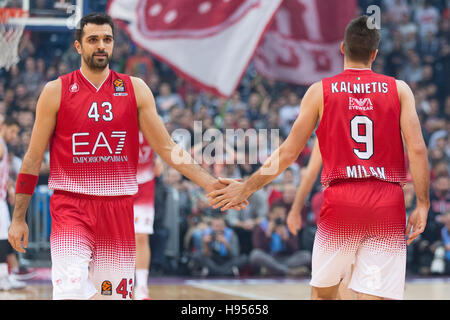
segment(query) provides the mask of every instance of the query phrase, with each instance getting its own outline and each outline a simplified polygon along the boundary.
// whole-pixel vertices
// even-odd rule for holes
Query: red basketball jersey
[[[323,167],[321,179],[323,185],[327,186],[333,181],[339,179],[356,179],[372,177],[391,182],[405,183],[406,179],[406,174],[403,144],[400,127],[400,103],[394,78],[375,73],[369,69],[347,69],[334,77],[322,79],[324,108],[320,124],[316,132],[323,161]]]
[[[50,142],[50,167],[49,188],[90,195],[107,196],[132,195],[136,193],[138,189],[136,174],[139,151],[139,134],[136,99],[130,77],[110,70],[109,75],[98,89],[82,74],[80,69],[60,77],[62,84],[62,93],[60,106],[57,117],[56,127]]]
[[[153,169],[154,165],[154,152],[141,132],[139,132],[139,157],[137,171],[137,178],[138,184],[142,184],[154,179],[154,173]]]

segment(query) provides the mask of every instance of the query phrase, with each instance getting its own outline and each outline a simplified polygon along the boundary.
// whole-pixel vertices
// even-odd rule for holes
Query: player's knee
[[[359,292],[357,294],[357,299],[360,300],[383,300],[383,297],[376,296]]]
[[[149,241],[149,237],[148,234],[136,234],[136,246],[140,246],[147,245]]]
[[[335,287],[320,288],[316,287],[312,287],[311,299],[314,300],[335,300],[337,295],[337,286],[333,286]]]

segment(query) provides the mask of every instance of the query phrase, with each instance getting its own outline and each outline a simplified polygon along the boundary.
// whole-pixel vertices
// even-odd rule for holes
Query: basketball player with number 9
[[[139,150],[139,130],[153,149],[165,162],[208,191],[224,186],[192,160],[189,154],[172,140],[156,111],[155,102],[151,91],[141,79],[118,73],[109,69],[114,43],[114,25],[109,15],[93,13],[82,18],[77,28],[75,46],[81,57],[81,68],[46,84],[39,98],[36,109],[36,118],[29,147],[23,161],[17,180],[15,207],[8,235],[9,242],[18,252],[24,252],[28,244],[28,227],[25,220],[26,212],[32,194],[35,188],[44,153],[48,145],[50,149],[50,167],[49,188],[54,190],[50,203],[52,223],[50,236],[52,267],[53,299],[132,299],[135,267],[135,238],[133,204],[133,196],[139,190],[136,175]]]
[[[429,208],[429,171],[427,153],[416,111],[413,93],[405,82],[373,72],[371,66],[378,52],[377,48],[380,40],[380,30],[368,27],[368,16],[361,16],[351,21],[347,27],[340,50],[344,55],[344,71],[336,76],[314,83],[307,91],[301,102],[299,115],[285,141],[247,181],[241,182],[218,178],[222,182],[228,184],[226,188],[211,192],[208,196],[212,205],[226,210],[246,199],[254,192],[270,182],[297,159],[320,119],[316,132],[323,162],[321,181],[325,187],[323,203],[317,225],[312,260],[312,277],[311,282],[313,299],[336,299],[337,288],[354,261],[354,267],[348,287],[356,292],[359,299],[403,299],[406,264],[406,247],[424,231]],[[406,183],[406,170],[403,139],[406,145],[411,173],[417,198],[417,206],[406,222],[402,184]]]

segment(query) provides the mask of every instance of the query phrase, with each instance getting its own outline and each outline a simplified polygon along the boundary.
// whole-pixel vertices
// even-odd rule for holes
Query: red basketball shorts
[[[334,184],[324,190],[324,200],[319,218],[312,256],[312,278],[310,284],[316,287],[328,287],[336,285],[344,278],[354,263],[354,270],[349,283],[349,288],[355,291],[381,297],[393,299],[403,299],[406,262],[406,243],[404,234],[406,221],[403,190],[400,185],[373,179],[346,181]]]
[[[50,200],[50,207],[52,222],[52,226],[50,238],[52,267],[53,299],[88,299],[97,294],[96,298],[103,299],[130,299],[134,280],[135,260],[135,238],[133,218],[133,196],[90,196],[60,191],[55,191]]]

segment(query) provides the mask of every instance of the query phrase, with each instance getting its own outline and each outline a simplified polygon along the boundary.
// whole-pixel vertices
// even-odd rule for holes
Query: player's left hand
[[[20,220],[12,219],[8,232],[8,240],[12,247],[14,249],[19,252],[25,253],[28,246],[29,229],[27,224],[24,220]]]
[[[246,195],[244,188],[245,184],[238,179],[219,178],[219,182],[227,185],[226,187],[218,190],[213,191],[207,194],[207,196],[210,200],[210,204],[214,209],[221,207],[221,211],[223,211],[234,208],[242,203],[248,203],[247,198],[250,195]]]
[[[210,191],[210,193],[207,195],[210,200],[209,194],[214,191],[215,191],[223,189],[227,187],[227,184],[220,181],[221,178],[220,177],[217,181],[217,182],[212,185],[212,190],[208,190]],[[248,204],[248,202],[249,201],[245,200],[240,203],[234,206],[228,208],[228,209],[232,209],[240,211],[241,210],[245,210]],[[230,180],[241,181],[243,180],[239,178],[237,179],[224,179],[226,180]]]
[[[417,206],[409,216],[405,232],[404,234],[408,236],[407,241],[407,245],[410,245],[424,230],[426,225],[428,213],[428,208],[421,206]]]
[[[286,222],[289,230],[293,235],[297,235],[298,231],[301,229],[302,223],[302,218],[300,213],[301,212],[291,208],[290,212],[288,214]]]

